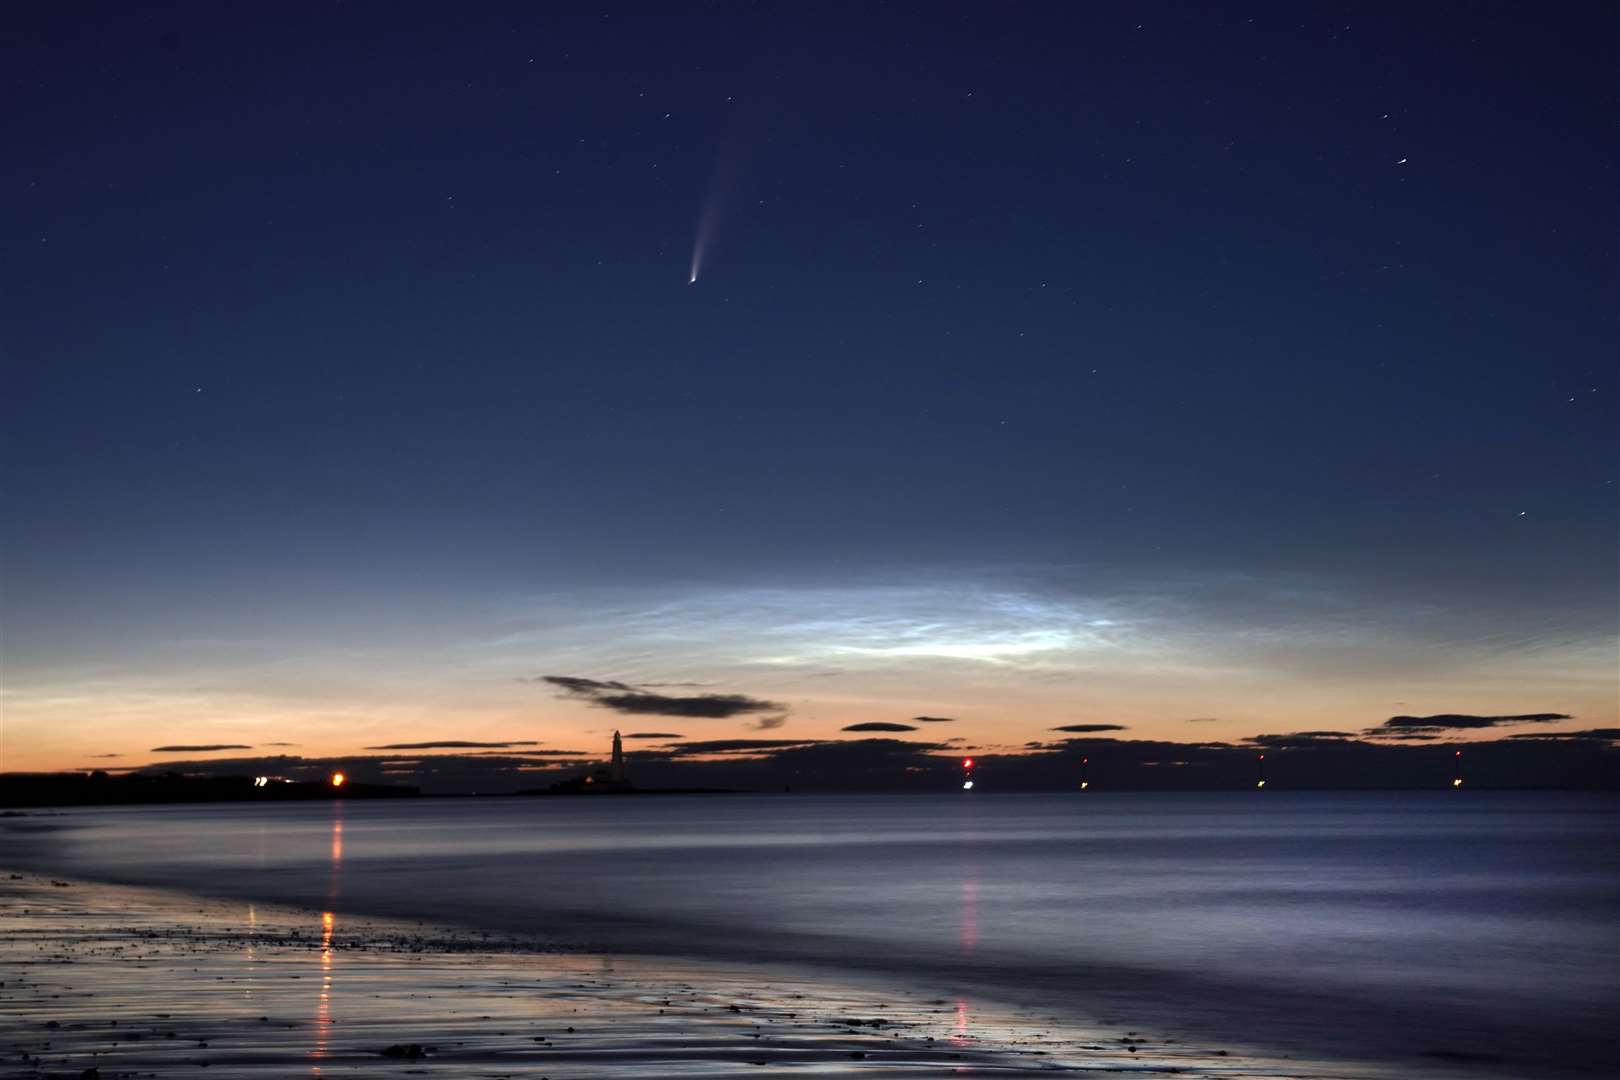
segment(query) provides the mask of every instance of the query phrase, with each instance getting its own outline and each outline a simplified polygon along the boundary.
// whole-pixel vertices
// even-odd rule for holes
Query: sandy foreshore
[[[1313,1077],[1374,1075],[1295,1061],[1266,1061],[1217,1048],[1189,1047],[1135,1030],[1083,1028],[1058,1017],[952,996],[829,981],[810,973],[547,951],[539,945],[432,927],[353,919],[340,912],[305,912],[0,871],[0,1077],[70,1077],[224,1077],[347,1076],[538,1077],[863,1077],[878,1073],[918,1076],[1044,1076],[1068,1071],[1222,1077]]]

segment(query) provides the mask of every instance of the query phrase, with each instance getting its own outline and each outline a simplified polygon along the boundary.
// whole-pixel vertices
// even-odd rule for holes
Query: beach
[[[1083,1029],[1058,1017],[996,1004],[852,982],[841,984],[795,971],[551,951],[534,942],[280,906],[209,900],[161,890],[104,885],[8,871],[0,879],[0,1034],[5,1076],[140,1077],[205,1074],[212,1078],[293,1076],[593,1077],[638,1076],[1043,1076],[1069,1071],[1224,1077],[1373,1076],[1248,1058],[1221,1049],[1180,1045],[1133,1029]]]
[[[410,1067],[491,1076],[866,1074],[879,1069],[935,1074],[1119,1070],[1292,1077],[1584,1077],[1608,1074],[1615,1059],[1616,802],[1602,797],[1508,795],[1465,798],[1373,794],[1246,797],[991,798],[734,796],[587,800],[461,799],[254,806],[87,808],[23,812],[0,819],[0,986],[5,1062],[21,1076],[237,1070],[245,1075],[394,1075]]]

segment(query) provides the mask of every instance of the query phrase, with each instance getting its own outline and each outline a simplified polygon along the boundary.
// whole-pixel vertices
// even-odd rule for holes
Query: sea
[[[482,930],[567,948],[793,967],[1052,1010],[1053,1015],[1322,1062],[1387,1062],[1409,1076],[1430,1068],[1526,1077],[1616,1073],[1620,1054],[1620,797],[1577,793],[1212,793],[1206,794],[698,795],[349,801],[49,810],[0,820],[0,867]]]

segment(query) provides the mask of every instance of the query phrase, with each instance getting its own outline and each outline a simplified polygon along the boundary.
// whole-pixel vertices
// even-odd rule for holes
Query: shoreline
[[[1086,1028],[1032,1010],[773,967],[565,951],[489,934],[266,904],[242,903],[5,870],[0,875],[0,1039],[11,1076],[161,1077],[207,1067],[210,1078],[304,1075],[394,1076],[404,1069],[430,1069],[436,1075],[570,1077],[709,1075],[859,1077],[898,1070],[914,1076],[977,1074],[1016,1077],[1080,1071],[1217,1077],[1372,1077],[1381,1071],[1253,1058],[1230,1050],[1186,1046],[1138,1031]]]
[[[22,774],[0,774],[0,817],[33,817],[60,811],[104,809],[124,807],[151,808],[246,805],[260,806],[307,803],[361,803],[381,801],[527,800],[537,798],[571,798],[594,799],[631,796],[673,797],[698,796],[853,798],[909,798],[954,797],[960,794],[953,786],[936,789],[832,788],[637,788],[619,791],[554,791],[542,788],[487,792],[469,791],[393,791],[370,795],[354,789],[335,795],[319,784],[313,794],[279,797],[250,794],[214,795],[156,798],[93,799],[30,801],[13,797],[3,790],[5,778]],[[987,789],[976,791],[973,798],[1043,797],[1061,794],[1091,800],[1124,796],[1162,797],[1228,795],[1250,799],[1256,794],[1252,785],[1199,788],[1093,787],[1084,790],[1075,786]],[[1453,799],[1460,793],[1450,785],[1330,786],[1293,786],[1268,780],[1266,796],[1422,795]],[[1466,795],[1599,795],[1620,798],[1620,785],[1495,785],[1470,783]]]

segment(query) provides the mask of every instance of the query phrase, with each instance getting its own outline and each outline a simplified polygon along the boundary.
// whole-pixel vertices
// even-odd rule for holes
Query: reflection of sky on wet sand
[[[1053,1064],[1142,1065],[1144,1057],[1196,1077],[1208,1066],[1239,1061],[1172,1046],[1085,1050],[1121,1033],[1075,1029],[1059,1018],[996,1006],[944,991],[901,990],[877,983],[839,983],[794,967],[734,967],[623,956],[501,953],[481,937],[425,938],[423,927],[361,922],[321,912],[318,944],[310,935],[312,915],[258,905],[214,905],[141,890],[57,889],[37,878],[25,904],[0,907],[6,914],[27,907],[0,938],[0,971],[38,956],[43,947],[65,962],[35,967],[29,977],[7,985],[0,1037],[20,1046],[53,1019],[51,1065],[73,1076],[94,1064],[102,1074],[190,1072],[206,1064],[210,1080],[349,1074],[377,1068],[379,1049],[399,1042],[438,1046],[429,1063],[439,1080],[466,1080],[500,1074],[599,1078],[729,1074],[760,1060],[830,1080],[904,1069],[942,1076],[959,1071],[1014,1077],[1048,1074]],[[341,1022],[336,1022],[336,959],[343,951],[345,993]]]

